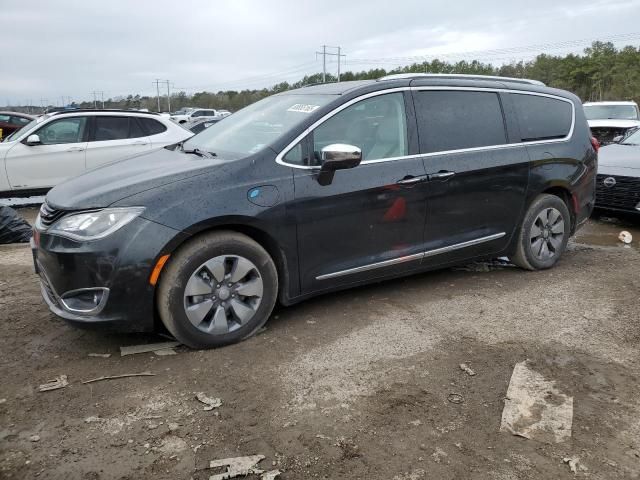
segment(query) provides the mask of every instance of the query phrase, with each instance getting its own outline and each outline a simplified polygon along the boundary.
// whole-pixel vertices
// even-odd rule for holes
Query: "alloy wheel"
[[[544,208],[538,215],[531,226],[530,233],[531,250],[534,256],[541,260],[547,260],[560,253],[562,246],[565,233],[565,224],[561,213],[555,208]]]
[[[227,334],[238,329],[251,320],[261,303],[263,294],[263,280],[257,267],[249,260],[243,257],[234,255],[223,255],[211,259],[199,266],[191,275],[184,290],[184,306],[185,312],[191,324],[203,332],[213,335]]]

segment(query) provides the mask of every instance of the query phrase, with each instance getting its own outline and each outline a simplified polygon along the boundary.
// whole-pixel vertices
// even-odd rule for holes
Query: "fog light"
[[[101,311],[105,304],[110,290],[106,288],[86,288],[71,291],[62,295],[60,299],[65,309],[71,312],[83,314],[87,315],[96,314]]]

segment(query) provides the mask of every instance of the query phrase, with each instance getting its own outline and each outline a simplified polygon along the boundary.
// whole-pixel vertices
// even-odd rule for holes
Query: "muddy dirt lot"
[[[254,454],[265,455],[260,468],[282,470],[281,479],[557,479],[581,477],[595,479],[640,478],[640,275],[639,228],[626,225],[636,238],[629,248],[616,241],[622,225],[592,220],[575,240],[555,270],[527,273],[514,268],[488,269],[483,266],[424,274],[322,297],[275,312],[263,334],[237,345],[213,351],[192,351],[180,346],[176,355],[162,356],[150,353],[121,357],[118,347],[167,340],[153,335],[120,335],[78,330],[51,316],[42,301],[27,246],[0,247],[0,478],[93,479],[206,479],[216,471],[207,468],[211,460]],[[515,363],[525,361],[573,400],[573,426],[570,438],[560,443],[537,441],[499,431],[506,393]],[[37,386],[64,373],[70,384],[62,389],[40,393]],[[82,384],[95,377],[147,371],[156,375]],[[207,412],[194,396],[198,392],[222,399],[222,406]],[[575,475],[563,458],[579,459]],[[471,377],[458,367],[463,361],[477,373]],[[88,356],[93,353],[112,354],[107,358]]]

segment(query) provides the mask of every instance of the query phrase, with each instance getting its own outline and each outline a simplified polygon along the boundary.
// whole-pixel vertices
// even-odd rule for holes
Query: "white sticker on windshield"
[[[310,113],[314,111],[319,108],[321,107],[317,105],[315,105],[295,104],[288,109],[288,111],[306,113]]]

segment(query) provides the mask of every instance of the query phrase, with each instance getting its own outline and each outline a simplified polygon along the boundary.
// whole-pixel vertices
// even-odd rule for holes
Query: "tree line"
[[[521,61],[497,66],[475,60],[452,62],[437,60],[416,63],[391,70],[380,68],[357,72],[348,71],[341,75],[341,81],[375,79],[389,74],[400,73],[448,73],[494,75],[533,79],[541,81],[550,86],[571,91],[585,101],[622,100],[635,100],[640,103],[640,47],[628,46],[617,48],[611,42],[595,42],[580,54],[569,54],[562,56],[542,54],[529,61]],[[295,83],[281,82],[269,88],[236,91],[232,90],[213,92],[203,91],[189,95],[183,91],[174,93],[171,97],[171,106],[173,111],[185,107],[194,107],[224,109],[236,111],[269,95],[322,82],[322,73],[305,76]],[[130,95],[105,100],[105,108],[157,110],[157,100],[155,96]],[[73,105],[82,108],[93,108],[93,102],[89,101]],[[338,81],[335,76],[327,73],[326,82]],[[166,97],[161,97],[161,109],[166,110]]]

